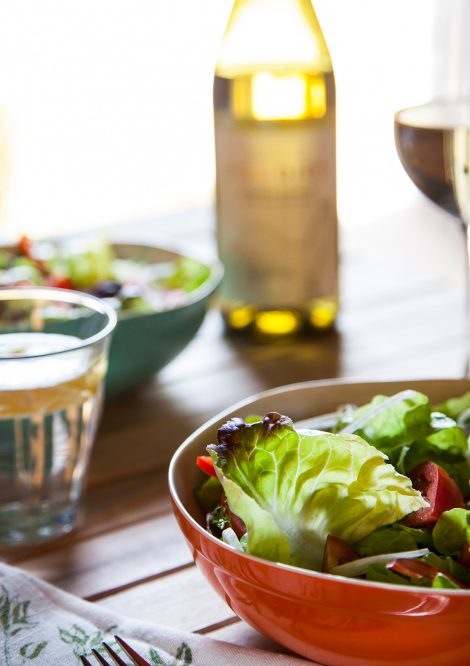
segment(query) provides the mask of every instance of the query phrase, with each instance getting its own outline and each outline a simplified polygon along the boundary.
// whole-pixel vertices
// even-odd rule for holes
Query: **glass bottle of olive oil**
[[[214,86],[214,104],[217,182],[217,233],[219,252],[226,272],[221,294],[221,307],[228,328],[262,338],[290,337],[309,329],[327,329],[335,323],[338,299],[338,276],[335,139],[335,84],[330,55],[310,0],[235,0],[216,66]]]

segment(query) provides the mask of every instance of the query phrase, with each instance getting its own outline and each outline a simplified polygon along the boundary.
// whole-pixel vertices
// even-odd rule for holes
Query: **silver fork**
[[[105,641],[102,645],[114,662],[109,661],[95,649],[91,649],[93,654],[100,664],[104,666],[129,666]],[[123,640],[119,636],[115,635],[114,637],[124,651],[133,661],[137,666],[152,666],[149,662],[140,655]],[[93,666],[93,664],[84,656],[80,657],[83,666]]]

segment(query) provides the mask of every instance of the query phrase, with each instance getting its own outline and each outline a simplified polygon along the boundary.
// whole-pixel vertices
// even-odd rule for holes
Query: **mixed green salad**
[[[66,240],[62,242],[35,242],[23,236],[15,249],[0,249],[0,287],[37,285],[85,291],[108,301],[118,312],[130,311],[150,312],[172,308],[185,303],[189,293],[197,288],[209,277],[210,267],[192,258],[182,257],[175,261],[151,263],[140,258],[119,258],[115,253],[112,245],[104,238]]]
[[[427,396],[415,390],[407,390],[389,397],[377,394],[370,403],[359,407],[347,405],[330,414],[295,423],[288,417],[272,412],[263,417],[232,418],[218,430],[218,443],[207,446],[208,456],[198,456],[197,463],[209,476],[195,493],[205,513],[208,530],[234,548],[268,560],[339,575],[389,583],[449,589],[470,588],[470,473],[468,437],[470,432],[470,393],[433,406]]]

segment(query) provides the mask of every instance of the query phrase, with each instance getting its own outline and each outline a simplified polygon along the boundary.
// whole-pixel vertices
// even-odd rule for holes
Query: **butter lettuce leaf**
[[[395,529],[406,532],[408,534],[414,539],[418,547],[425,547],[432,548],[433,546],[432,534],[430,528],[415,528],[409,527],[401,523],[397,523],[392,527]]]
[[[455,508],[442,513],[433,529],[432,534],[434,545],[437,551],[443,555],[458,554],[464,544],[470,544],[470,511],[462,508]]]
[[[204,482],[195,492],[196,497],[201,507],[207,512],[212,510],[219,504],[222,490],[222,486],[217,478],[210,476]]]
[[[370,581],[392,584],[405,585],[410,585],[414,584],[408,579],[400,575],[395,573],[391,569],[386,568],[384,564],[373,564],[368,567],[366,575],[366,579]]]
[[[380,554],[410,551],[418,549],[417,543],[414,537],[410,533],[397,528],[394,526],[386,526],[378,529],[354,544],[354,548],[361,556],[366,557]]]
[[[427,505],[419,492],[413,489],[410,480],[396,471],[385,459],[385,455],[356,435],[338,434],[307,430],[296,431],[290,419],[272,411],[259,422],[247,423],[241,419],[232,419],[219,429],[218,444],[207,446],[227,497],[231,510],[243,520],[247,528],[247,553],[261,557],[307,568],[320,569],[326,537],[332,534],[350,543],[355,543],[380,527],[391,524],[413,511]]]
[[[433,580],[431,587],[438,589],[461,589],[461,587],[453,582],[453,581],[444,574],[438,573]]]

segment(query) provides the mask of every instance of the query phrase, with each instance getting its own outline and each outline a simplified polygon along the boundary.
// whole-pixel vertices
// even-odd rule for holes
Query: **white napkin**
[[[127,659],[112,636],[117,633],[154,666],[299,666],[313,664],[302,659],[237,646],[195,634],[187,633],[167,627],[133,620],[109,611],[99,606],[68,594],[16,568],[0,563],[0,665],[5,666],[77,666],[81,663],[78,656],[85,654],[92,663],[98,663],[91,653],[92,648],[98,649],[104,639],[122,658]]]

